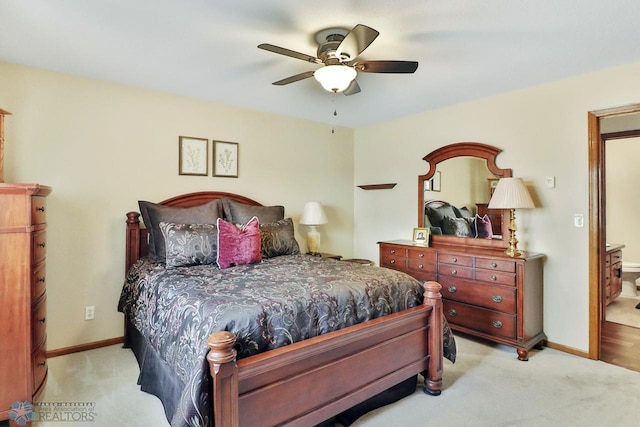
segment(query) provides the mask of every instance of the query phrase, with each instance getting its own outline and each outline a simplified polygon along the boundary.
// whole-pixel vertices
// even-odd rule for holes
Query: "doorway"
[[[589,144],[589,285],[589,358],[600,360],[604,356],[611,359],[609,341],[614,341],[619,338],[612,339],[610,335],[623,336],[627,339],[638,339],[637,343],[624,351],[625,346],[619,346],[612,351],[616,352],[633,352],[635,357],[640,347],[640,330],[628,327],[631,331],[626,330],[624,326],[604,321],[603,299],[605,298],[602,285],[605,279],[606,240],[606,189],[605,140],[601,135],[601,119],[640,113],[640,103],[626,106],[590,112],[588,114]],[[624,359],[624,354],[614,357],[618,361]],[[635,370],[640,370],[636,365]]]

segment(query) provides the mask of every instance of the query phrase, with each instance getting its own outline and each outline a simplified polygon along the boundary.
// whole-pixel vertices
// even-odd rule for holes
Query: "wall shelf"
[[[397,184],[398,183],[389,183],[385,184],[378,184],[362,185],[358,185],[359,188],[366,190],[375,190],[386,189],[390,189],[394,188]]]

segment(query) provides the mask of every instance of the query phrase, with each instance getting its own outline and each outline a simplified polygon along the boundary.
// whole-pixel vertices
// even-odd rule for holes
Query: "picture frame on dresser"
[[[208,176],[208,139],[180,136],[179,139],[179,175],[204,176]]]
[[[429,242],[430,230],[427,228],[413,228],[412,240],[414,244],[427,247],[429,246]]]

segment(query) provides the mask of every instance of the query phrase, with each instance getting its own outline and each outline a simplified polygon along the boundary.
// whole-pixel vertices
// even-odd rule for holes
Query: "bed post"
[[[233,348],[236,341],[236,337],[233,333],[226,331],[221,331],[213,333],[207,340],[207,344],[210,350],[207,356],[210,373],[212,377],[214,426],[219,427],[239,427],[238,368],[236,362],[237,351]]]
[[[140,256],[140,219],[139,221],[140,214],[137,212],[129,212],[126,214],[127,220],[126,256],[125,273],[126,275],[130,268]]]
[[[433,306],[432,314],[429,319],[429,338],[428,342],[430,358],[428,370],[425,376],[425,383],[424,392],[431,395],[436,396],[441,394],[443,367],[443,311],[441,290],[441,286],[438,282],[429,281],[424,284],[425,291],[424,294],[424,304]]]

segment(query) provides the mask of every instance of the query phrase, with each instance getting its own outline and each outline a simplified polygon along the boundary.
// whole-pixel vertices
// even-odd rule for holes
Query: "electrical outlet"
[[[547,188],[555,188],[555,177],[553,176],[548,176],[550,177],[545,177],[545,184]]]
[[[86,306],[85,309],[85,320],[93,320],[95,316],[95,306]]]

